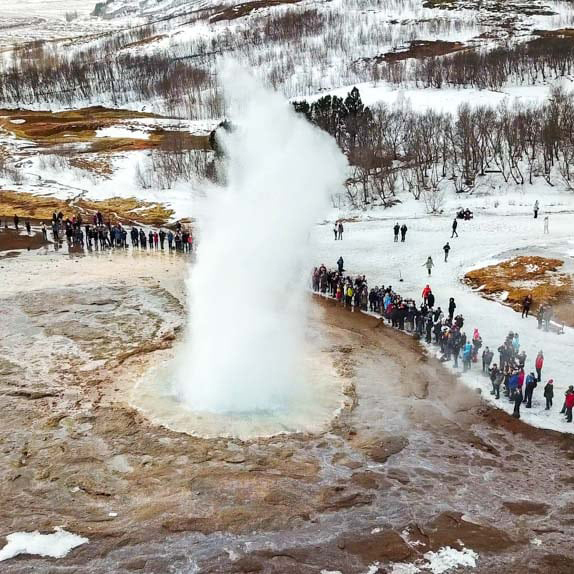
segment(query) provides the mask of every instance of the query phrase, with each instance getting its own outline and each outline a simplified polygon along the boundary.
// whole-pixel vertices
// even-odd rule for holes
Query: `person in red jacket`
[[[540,350],[537,356],[535,361],[535,365],[537,376],[537,381],[540,382],[541,380],[541,374],[544,362],[543,350]]]
[[[520,369],[519,373],[518,374],[518,380],[517,384],[519,390],[522,391],[522,390],[525,378],[525,373],[523,369]]]
[[[422,293],[423,300],[426,302],[427,299],[429,294],[431,293],[431,289],[429,285],[427,284],[423,290]]]
[[[566,414],[566,422],[572,422],[573,418],[574,398],[574,392],[571,391],[566,394],[565,400]]]

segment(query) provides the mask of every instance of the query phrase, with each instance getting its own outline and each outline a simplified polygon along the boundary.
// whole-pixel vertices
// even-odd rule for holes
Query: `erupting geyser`
[[[234,129],[221,138],[226,164],[226,188],[210,190],[196,208],[200,239],[196,263],[191,269],[188,283],[190,308],[188,333],[177,371],[177,393],[192,410],[219,413],[273,412],[295,407],[305,396],[305,375],[303,367],[304,330],[306,317],[305,292],[311,261],[307,249],[310,229],[327,207],[330,192],[337,191],[344,181],[346,161],[333,139],[298,115],[283,97],[265,88],[237,65],[227,62],[222,71],[228,109]]]

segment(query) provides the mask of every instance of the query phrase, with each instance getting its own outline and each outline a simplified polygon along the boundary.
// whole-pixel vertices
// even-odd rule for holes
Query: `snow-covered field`
[[[521,418],[534,426],[574,433],[574,424],[567,424],[560,413],[565,389],[574,382],[574,330],[566,327],[563,335],[538,330],[536,318],[522,319],[520,313],[493,301],[486,300],[460,281],[468,270],[510,258],[511,250],[544,251],[567,260],[572,259],[574,208],[574,194],[549,191],[535,188],[522,190],[500,189],[491,193],[461,198],[449,196],[443,216],[430,216],[425,212],[424,203],[408,199],[402,204],[391,209],[362,214],[357,221],[345,223],[344,241],[334,241],[331,222],[339,218],[357,216],[346,211],[334,211],[326,224],[317,227],[313,236],[313,251],[316,263],[334,267],[340,255],[344,258],[346,268],[351,275],[366,274],[370,286],[391,285],[401,294],[422,302],[421,291],[429,283],[440,306],[446,310],[450,296],[455,298],[457,309],[465,318],[464,330],[470,339],[474,328],[478,328],[483,340],[483,347],[488,346],[496,353],[493,362],[498,362],[497,350],[510,330],[519,333],[522,347],[527,353],[526,372],[534,371],[534,360],[539,350],[543,350],[545,357],[542,382],[535,391],[532,409],[521,408]],[[460,379],[472,388],[480,388],[485,400],[511,413],[513,406],[505,397],[497,401],[490,394],[491,387],[489,379],[481,374],[481,367],[478,363]],[[459,238],[450,239],[452,222],[456,211],[461,205],[474,211],[474,220],[460,222],[458,228]],[[553,410],[545,411],[543,387],[549,378],[554,378],[555,394]],[[396,221],[408,227],[406,243],[394,243],[392,228]],[[423,265],[430,254],[435,265],[430,278]],[[448,240],[452,247],[448,263],[444,263],[443,246]],[[542,210],[537,220],[533,218],[532,207],[537,198]],[[549,234],[543,234],[544,215],[549,215]]]

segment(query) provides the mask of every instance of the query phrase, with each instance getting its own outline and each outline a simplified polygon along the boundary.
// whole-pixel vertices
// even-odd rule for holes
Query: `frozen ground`
[[[316,263],[334,267],[339,255],[343,256],[349,274],[366,274],[370,286],[391,284],[401,295],[412,297],[420,303],[422,288],[429,283],[437,298],[437,304],[446,309],[450,296],[455,298],[457,311],[465,316],[464,330],[470,339],[474,328],[478,328],[483,339],[483,347],[488,346],[496,353],[493,362],[499,362],[496,350],[510,330],[520,333],[521,346],[527,353],[526,373],[534,369],[534,360],[538,351],[543,349],[545,357],[542,382],[535,391],[532,409],[521,408],[522,419],[532,425],[573,433],[574,424],[567,424],[559,414],[565,389],[573,383],[574,331],[566,327],[564,335],[538,330],[536,318],[522,319],[520,314],[508,307],[485,299],[460,281],[466,272],[510,257],[511,250],[548,251],[567,260],[572,258],[572,224],[574,217],[574,196],[566,193],[537,193],[535,188],[521,191],[499,189],[494,193],[458,198],[450,195],[443,216],[430,216],[425,213],[424,204],[410,199],[391,210],[365,213],[356,221],[345,223],[344,241],[333,241],[332,222],[335,218],[357,215],[334,211],[330,222],[316,228],[313,237],[313,248]],[[511,413],[513,405],[503,398],[497,401],[490,395],[490,380],[480,372],[481,368],[478,363],[460,379],[470,387],[480,389],[485,400]],[[459,205],[473,209],[475,218],[469,222],[460,221],[458,228],[459,238],[450,239],[452,220]],[[553,410],[544,411],[543,386],[549,378],[554,378],[555,396]],[[394,244],[392,228],[396,221],[408,225],[407,242]],[[430,279],[423,265],[430,254],[435,264]],[[443,246],[449,240],[452,248],[448,263],[444,263]],[[533,219],[532,206],[537,198],[542,210],[537,220]],[[549,235],[543,234],[543,217],[549,215]]]

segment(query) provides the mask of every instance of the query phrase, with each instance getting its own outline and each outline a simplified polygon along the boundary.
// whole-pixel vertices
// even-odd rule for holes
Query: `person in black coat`
[[[394,234],[394,242],[398,242],[400,227],[398,223],[398,221],[393,228]]]
[[[452,353],[454,360],[454,367],[458,369],[458,360],[460,352],[461,346],[461,335],[456,331],[453,335],[451,343]]]
[[[449,304],[448,309],[449,318],[452,322],[454,314],[456,308],[456,304],[454,298],[451,297],[449,300]]]
[[[500,397],[500,388],[499,373],[499,369],[495,363],[489,370],[489,377],[491,381],[492,386],[492,390],[490,394],[495,396],[498,400]],[[498,385],[497,383],[498,380]]]
[[[435,301],[435,297],[433,293],[431,292],[429,292],[427,298],[427,306],[432,309],[434,305]]]
[[[544,410],[549,410],[552,406],[553,399],[554,393],[553,383],[553,379],[550,379],[547,383],[544,388],[544,396],[546,400],[546,409]]]
[[[514,393],[513,399],[514,403],[513,417],[519,419],[520,419],[520,407],[523,401],[522,389],[518,388],[517,388]]]
[[[432,337],[432,331],[433,325],[432,316],[429,314],[426,319],[426,337],[425,339],[427,343],[431,343]]]
[[[535,375],[531,372],[526,378],[525,387],[525,394],[526,408],[532,408],[532,398],[534,390],[537,385],[537,379]]]
[[[457,229],[458,223],[456,217],[453,221],[452,227],[452,231],[451,238],[452,238],[456,235],[457,238],[458,236]]]

